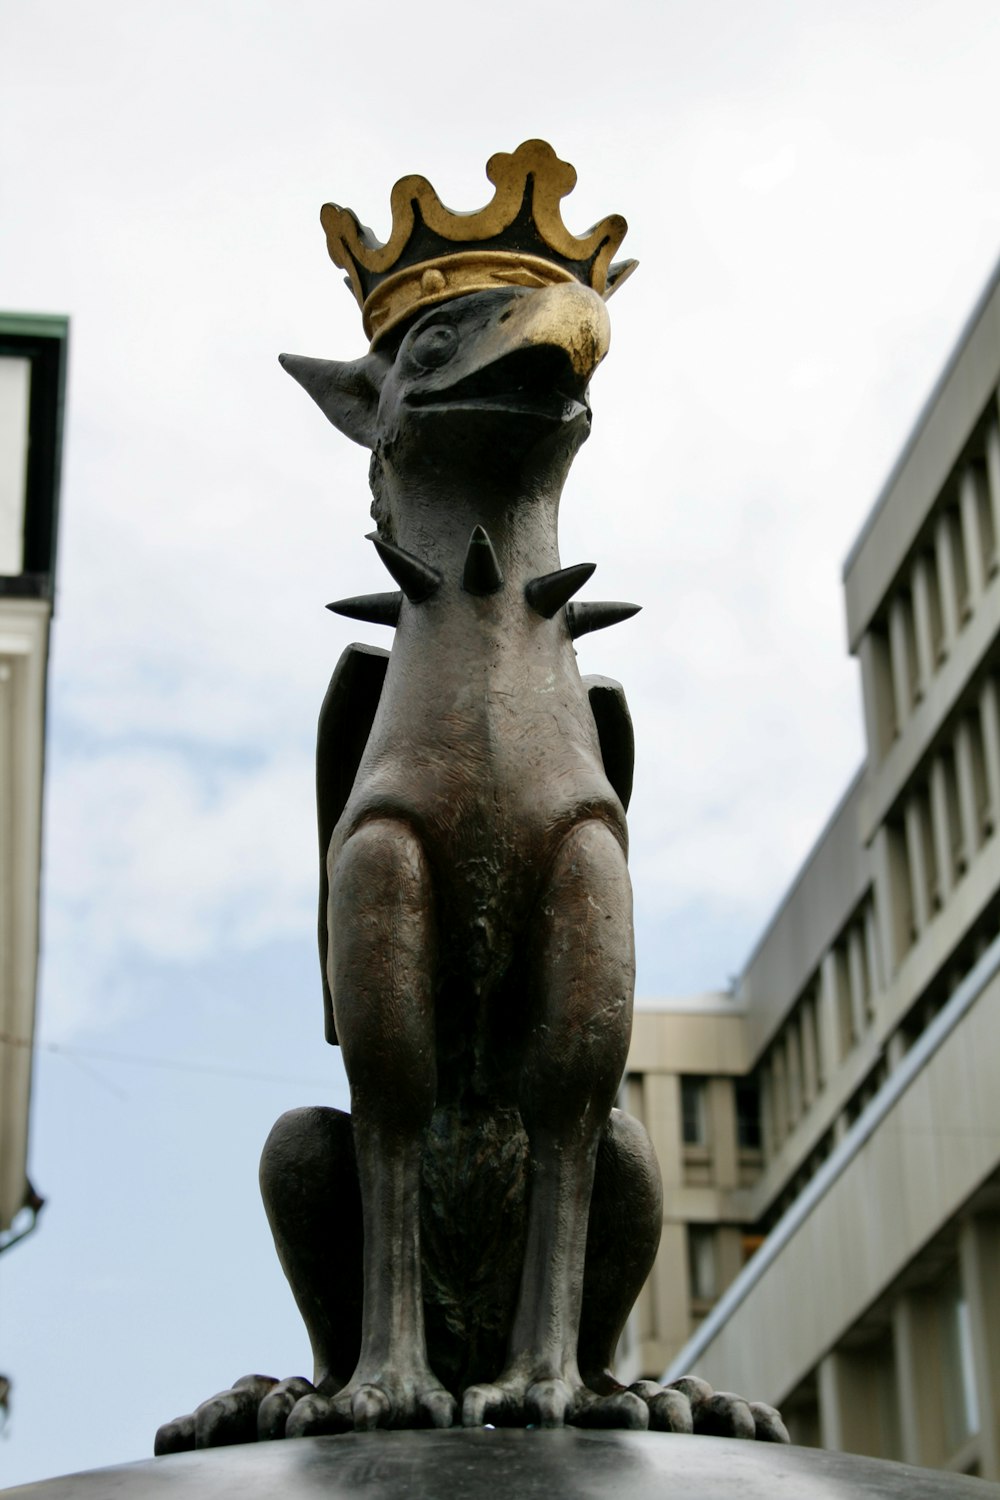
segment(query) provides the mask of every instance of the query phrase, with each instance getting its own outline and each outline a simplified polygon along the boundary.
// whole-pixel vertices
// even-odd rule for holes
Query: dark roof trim
[[[54,600],[68,353],[69,319],[64,316],[0,313],[0,355],[30,359],[32,368],[29,419],[29,441],[24,529],[23,574],[16,579],[0,578],[0,593],[26,595]]]

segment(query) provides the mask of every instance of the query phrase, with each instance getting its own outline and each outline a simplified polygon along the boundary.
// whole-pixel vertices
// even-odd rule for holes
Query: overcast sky
[[[256,1198],[256,1154],[276,1113],[297,1103],[346,1100],[338,1054],[324,1045],[313,931],[316,867],[311,758],[316,713],[333,663],[351,638],[389,645],[388,632],[331,617],[326,600],[388,586],[369,542],[366,454],[340,438],[275,362],[279,350],[349,359],[365,349],[359,313],[327,256],[317,212],[334,198],[386,236],[390,186],[404,172],[423,171],[453,208],[487,202],[486,158],[540,134],[580,173],[563,217],[577,233],[608,212],[623,212],[640,269],[612,303],[613,349],[593,384],[594,435],[577,460],[563,506],[562,562],[597,561],[589,596],[642,602],[637,619],[580,644],[581,667],[624,682],[636,722],[638,768],[631,818],[641,998],[724,987],[744,958],[863,756],[859,684],[844,644],[840,565],[1000,250],[1000,13],[995,0],[772,0],[504,6],[351,6],[331,0],[0,0],[0,307],[71,315],[72,327],[57,614],[52,641],[42,969],[31,1172],[48,1203],[37,1233],[0,1262],[0,1369],[15,1381],[0,1484],[146,1456],[156,1425],[249,1370],[305,1372],[308,1351]]]

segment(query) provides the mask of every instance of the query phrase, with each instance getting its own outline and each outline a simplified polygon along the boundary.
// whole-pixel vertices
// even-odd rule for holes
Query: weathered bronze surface
[[[759,1500],[1000,1500],[1000,1485],[954,1473],[943,1473],[836,1452],[650,1433],[565,1431],[469,1431],[356,1434],[314,1438],[295,1443],[185,1454],[28,1485],[4,1493],[11,1500],[201,1500],[276,1500],[497,1500],[499,1494],[529,1500]]]
[[[319,940],[329,1041],[340,1041],[351,1088],[351,1116],[316,1107],[283,1117],[265,1146],[260,1180],[276,1246],[313,1343],[314,1382],[249,1378],[159,1433],[157,1449],[384,1426],[574,1423],[784,1437],[777,1414],[693,1382],[622,1390],[610,1370],[615,1344],[656,1254],[662,1194],[653,1150],[641,1126],[613,1108],[630,1038],[634,971],[625,810],[632,782],[632,729],[620,685],[579,675],[573,638],[634,614],[635,605],[572,602],[594,565],[561,566],[557,529],[560,497],[573,458],[590,431],[589,380],[610,345],[604,294],[623,272],[609,263],[626,225],[611,217],[580,240],[563,229],[557,203],[576,177],[541,141],[489,165],[497,196],[479,215],[453,216],[420,177],[396,184],[392,240],[380,247],[346,210],[323,210],[332,255],[348,269],[374,345],[353,363],[282,356],[282,362],[339,430],[371,451],[373,545],[399,591],[354,597],[331,608],[396,628],[392,652],[351,646],[337,666],[320,715],[317,761],[320,862]],[[531,256],[542,255],[553,274],[539,278]]]

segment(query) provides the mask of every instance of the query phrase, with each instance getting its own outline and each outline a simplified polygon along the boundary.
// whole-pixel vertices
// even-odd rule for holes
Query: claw
[[[157,1431],[154,1443],[154,1456],[160,1456],[193,1450],[195,1446],[195,1418],[193,1412],[161,1425]]]
[[[747,1401],[742,1397],[729,1392],[717,1392],[705,1381],[695,1376],[686,1376],[663,1388],[651,1381],[637,1381],[628,1389],[648,1405],[651,1430],[679,1433],[690,1433],[783,1443],[791,1441],[778,1411],[765,1403]]]
[[[524,1401],[525,1421],[543,1428],[555,1428],[564,1426],[571,1404],[570,1392],[565,1382],[559,1379],[550,1379],[536,1382],[527,1388]]]
[[[249,1391],[259,1403],[278,1383],[276,1377],[265,1376],[258,1374],[249,1374],[239,1378],[233,1383],[232,1390]]]
[[[749,1402],[749,1409],[755,1421],[755,1436],[758,1441],[785,1443],[790,1443],[789,1433],[779,1413],[774,1407],[762,1402]]]
[[[279,1382],[264,1398],[259,1405],[257,1417],[257,1435],[259,1442],[285,1438],[288,1417],[296,1404],[302,1397],[312,1393],[314,1389],[310,1382],[301,1377],[292,1377]]]
[[[345,1432],[350,1430],[352,1425],[350,1417],[337,1409],[333,1399],[314,1393],[303,1397],[295,1403],[287,1419],[284,1433],[287,1438]]]
[[[651,1430],[678,1433],[691,1434],[694,1429],[691,1404],[688,1398],[680,1390],[660,1388],[648,1401]]]
[[[354,1395],[351,1402],[351,1414],[356,1431],[372,1431],[380,1427],[388,1427],[391,1414],[391,1405],[387,1396],[375,1385],[364,1385]]]
[[[468,1388],[463,1395],[461,1420],[464,1427],[481,1427],[495,1421],[502,1413],[506,1405],[506,1395],[499,1387],[492,1385],[477,1385]]]
[[[607,1396],[599,1397],[580,1406],[572,1419],[574,1425],[587,1428],[609,1429],[646,1430],[650,1423],[650,1412],[644,1400],[632,1390],[623,1390]]]
[[[743,1398],[727,1392],[715,1392],[694,1414],[695,1431],[704,1435],[724,1436],[752,1440],[756,1437],[756,1424],[748,1403]]]
[[[697,1412],[714,1394],[713,1390],[709,1383],[696,1376],[685,1376],[669,1384],[665,1389],[678,1391],[687,1398],[690,1404],[692,1415],[696,1417]]]
[[[421,1398],[419,1407],[433,1429],[446,1429],[454,1425],[458,1402],[444,1389],[431,1392]]]
[[[197,1449],[255,1442],[257,1434],[257,1409],[259,1402],[258,1387],[245,1384],[219,1394],[200,1404],[194,1414],[194,1445]]]

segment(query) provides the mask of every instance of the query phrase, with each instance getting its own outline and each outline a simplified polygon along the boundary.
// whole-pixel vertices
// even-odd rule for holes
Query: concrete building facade
[[[626,1375],[699,1373],[719,1387],[740,1390],[782,1406],[795,1440],[1000,1479],[1000,517],[1000,272],[997,268],[844,566],[848,639],[861,670],[867,757],[730,993],[638,1012],[622,1102],[650,1128],[663,1168],[666,1207],[661,1254],[623,1340],[621,1363]]]

